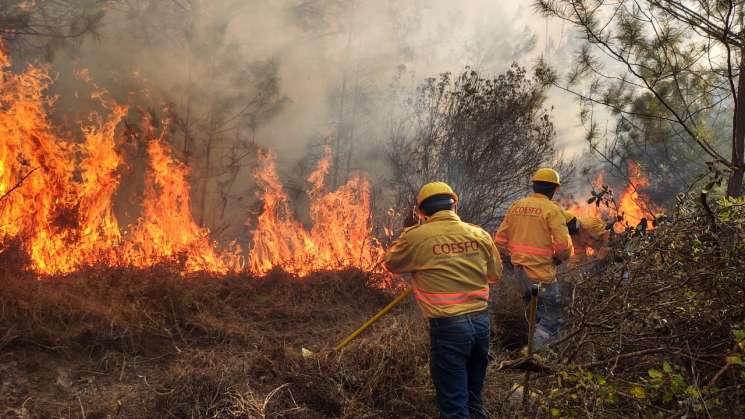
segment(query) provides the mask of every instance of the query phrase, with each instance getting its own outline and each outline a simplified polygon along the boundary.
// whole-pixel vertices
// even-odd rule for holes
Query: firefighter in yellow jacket
[[[565,217],[570,235],[572,239],[574,251],[570,260],[571,265],[576,266],[584,264],[590,260],[590,252],[592,255],[592,259],[599,260],[604,259],[608,252],[609,231],[606,224],[601,218],[589,215],[576,217],[572,212],[565,211]]]
[[[436,390],[436,397],[441,418],[486,418],[481,395],[487,366],[490,336],[490,317],[487,311],[490,283],[501,279],[502,266],[499,254],[489,234],[479,227],[461,221],[455,211],[458,198],[450,186],[442,182],[433,182],[422,187],[416,198],[421,224],[407,228],[385,254],[385,264],[390,271],[397,273],[411,273],[414,295],[424,316],[429,319],[431,351],[430,371]]]
[[[530,297],[530,289],[533,284],[540,284],[539,300],[533,344],[536,351],[544,348],[547,342],[558,333],[562,323],[562,308],[560,286],[556,280],[556,266],[567,260],[572,252],[572,245],[563,211],[557,204],[552,201],[553,196],[560,186],[560,178],[557,171],[547,168],[538,169],[532,178],[534,194],[514,202],[507,212],[495,235],[494,242],[504,253],[508,254],[515,271],[515,278],[522,291],[526,304]]]

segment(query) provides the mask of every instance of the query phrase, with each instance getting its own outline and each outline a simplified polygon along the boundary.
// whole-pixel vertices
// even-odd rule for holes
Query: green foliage
[[[659,405],[677,405],[682,402],[689,402],[697,403],[701,396],[700,391],[696,386],[687,382],[687,371],[682,367],[663,360],[662,369],[648,369],[648,377],[640,377],[641,385],[649,395],[648,400]]]
[[[574,25],[586,42],[575,60],[575,64],[567,75],[565,84],[553,83],[579,97],[581,106],[580,116],[587,129],[587,138],[593,151],[621,178],[625,160],[635,160],[649,170],[652,187],[657,199],[671,197],[709,173],[706,169],[707,162],[715,164],[719,170],[742,164],[739,154],[728,155],[734,142],[743,143],[742,135],[733,139],[734,101],[738,87],[737,75],[741,62],[741,37],[743,3],[664,1],[631,1],[605,2],[562,0],[537,0],[536,7],[544,15],[559,18]],[[597,123],[607,115],[595,115],[597,105],[603,105],[616,122],[612,130],[600,130]],[[731,177],[730,184],[737,184]]]
[[[718,202],[721,208],[719,216],[722,221],[729,223],[738,220],[745,216],[745,197],[739,197],[735,198],[729,197],[723,197]]]
[[[580,369],[570,368],[559,372],[558,377],[559,386],[552,388],[547,398],[542,402],[542,408],[546,410],[554,417],[576,417],[603,411],[613,410],[619,401],[619,386],[608,381],[604,374]]]

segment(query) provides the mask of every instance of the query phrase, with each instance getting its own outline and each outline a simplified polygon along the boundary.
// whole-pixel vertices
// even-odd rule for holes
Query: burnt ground
[[[433,388],[429,380],[427,327],[413,301],[405,302],[338,355],[329,350],[391,299],[394,292],[373,286],[364,274],[354,271],[318,274],[299,280],[278,272],[262,279],[239,276],[224,278],[202,276],[183,278],[172,267],[164,266],[144,271],[123,270],[89,271],[64,278],[39,280],[28,274],[6,270],[0,273],[0,416],[5,417],[125,418],[134,417],[283,417],[310,418],[347,417],[433,417],[436,413]],[[494,353],[497,359],[505,358],[507,349],[523,345],[525,324],[517,296],[509,286],[496,288]],[[492,365],[485,392],[490,412],[497,417],[512,412],[508,391],[512,382],[520,381],[522,376],[495,371]],[[303,358],[300,353],[302,346],[317,352],[315,357]]]

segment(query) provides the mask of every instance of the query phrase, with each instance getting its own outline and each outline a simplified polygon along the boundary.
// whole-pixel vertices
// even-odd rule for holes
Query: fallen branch
[[[591,368],[619,361],[620,360],[632,358],[640,356],[664,352],[666,351],[666,347],[657,347],[628,353],[620,355],[614,356],[610,358],[600,361],[596,361],[588,363],[577,365],[578,368]]]

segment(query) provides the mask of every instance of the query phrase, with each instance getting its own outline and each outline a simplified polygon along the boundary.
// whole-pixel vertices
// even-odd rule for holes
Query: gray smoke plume
[[[484,74],[499,74],[515,61],[529,68],[540,56],[559,68],[570,60],[572,41],[562,26],[533,14],[529,0],[514,1],[388,0],[113,0],[99,26],[97,36],[83,38],[79,43],[54,55],[52,67],[59,77],[53,91],[59,94],[58,111],[69,115],[72,108],[84,113],[69,93],[82,89],[73,75],[76,69],[87,68],[94,83],[109,91],[110,96],[131,106],[131,115],[147,114],[170,119],[171,140],[178,157],[192,167],[192,194],[195,217],[213,230],[234,238],[254,200],[250,171],[256,143],[276,152],[283,172],[291,174],[308,166],[308,157],[321,152],[313,146],[327,142],[336,148],[335,171],[367,170],[373,179],[385,176],[386,167],[380,151],[386,140],[387,127],[410,116],[409,101],[420,81],[447,71],[458,73],[468,66]],[[571,154],[579,154],[583,140],[572,98],[556,93],[550,97],[558,133],[557,144]],[[143,164],[130,157],[130,174],[136,178]],[[135,146],[132,155],[144,160],[142,149]]]

